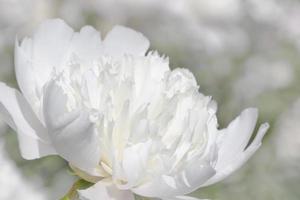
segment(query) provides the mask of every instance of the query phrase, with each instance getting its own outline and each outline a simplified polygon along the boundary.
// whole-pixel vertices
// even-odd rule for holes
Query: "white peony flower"
[[[185,69],[170,70],[168,59],[160,56],[155,52],[147,52],[150,43],[143,35],[125,27],[115,26],[102,41],[99,32],[89,26],[83,27],[78,34],[60,19],[45,21],[34,34],[32,38],[26,38],[20,43],[16,41],[15,54],[15,68],[17,80],[22,93],[1,83],[0,92],[1,113],[7,123],[18,133],[19,143],[22,155],[26,159],[34,159],[53,154],[57,154],[64,158],[81,178],[96,184],[90,188],[79,192],[83,199],[91,199],[132,200],[134,193],[142,196],[167,200],[181,200],[194,198],[182,196],[201,187],[207,186],[222,180],[246,162],[260,146],[269,124],[263,124],[252,142],[248,145],[257,120],[257,109],[247,109],[226,128],[219,131],[216,115],[217,105],[211,98],[199,93],[196,81],[192,73]]]

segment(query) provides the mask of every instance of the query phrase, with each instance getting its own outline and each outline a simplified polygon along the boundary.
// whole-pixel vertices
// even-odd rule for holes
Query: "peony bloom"
[[[216,115],[217,105],[211,98],[198,92],[199,87],[192,73],[185,69],[170,70],[167,58],[159,56],[156,52],[147,52],[150,43],[143,35],[125,27],[115,26],[102,41],[99,32],[89,26],[83,27],[78,34],[60,19],[44,21],[31,38],[26,38],[20,43],[16,41],[15,52],[15,72],[21,92],[0,83],[0,106],[3,119],[17,132],[22,156],[26,159],[34,159],[49,155],[58,154],[67,161],[79,177],[95,184],[91,187],[80,192],[82,199],[134,200],[133,194],[166,200],[174,200],[193,199],[184,195],[202,187],[207,186],[222,180],[246,162],[260,146],[269,124],[263,124],[252,142],[248,145],[257,120],[257,109],[247,109],[224,129],[219,130]]]

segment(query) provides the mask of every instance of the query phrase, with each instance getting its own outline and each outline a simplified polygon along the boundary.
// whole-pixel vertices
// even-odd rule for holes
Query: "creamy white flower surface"
[[[192,73],[185,69],[170,70],[167,58],[159,56],[156,52],[147,52],[150,43],[142,34],[121,26],[114,27],[103,40],[95,29],[89,26],[84,27],[78,32],[74,32],[63,20],[56,19],[43,22],[31,38],[26,38],[20,43],[16,41],[15,52],[15,72],[21,92],[0,83],[0,108],[3,118],[18,134],[20,148],[24,159],[34,159],[53,154],[57,154],[64,158],[81,178],[96,184],[90,188],[79,192],[83,199],[134,200],[134,194],[155,199],[174,200],[185,200],[194,199],[185,195],[201,187],[208,186],[225,178],[247,161],[259,147],[269,124],[262,124],[254,140],[248,145],[257,121],[257,110],[253,108],[247,109],[224,129],[219,130],[216,115],[217,105],[212,99],[198,92],[199,88]]]

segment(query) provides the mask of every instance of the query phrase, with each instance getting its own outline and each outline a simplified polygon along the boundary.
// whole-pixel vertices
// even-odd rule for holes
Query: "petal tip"
[[[140,32],[138,32],[130,28],[119,25],[115,25],[112,29],[106,36],[104,40],[103,39],[104,45],[108,54],[121,55],[127,54],[140,55],[144,55],[148,49],[150,45],[150,43],[148,39]]]
[[[269,123],[263,123],[259,128],[256,138],[254,142],[255,143],[261,143],[261,142],[263,138],[267,132],[267,131],[270,127]]]

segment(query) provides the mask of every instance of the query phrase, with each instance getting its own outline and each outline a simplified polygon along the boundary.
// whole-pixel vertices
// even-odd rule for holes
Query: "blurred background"
[[[294,0],[151,0],[80,0],[0,0],[0,80],[17,87],[14,74],[13,52],[16,35],[21,38],[32,33],[40,22],[48,18],[61,18],[77,30],[87,24],[94,26],[104,35],[116,24],[128,26],[143,33],[151,41],[151,48],[170,57],[171,67],[187,67],[196,75],[202,93],[213,96],[217,100],[219,108],[218,112],[220,127],[224,127],[246,107],[258,107],[260,111],[259,122],[269,121],[271,128],[264,140],[263,146],[245,166],[224,181],[213,186],[201,189],[193,193],[194,196],[216,200],[300,200],[300,31],[300,1]],[[65,194],[74,180],[64,161],[58,157],[53,156],[33,161],[26,161],[21,158],[15,133],[0,121],[0,200],[50,200],[57,199]]]

